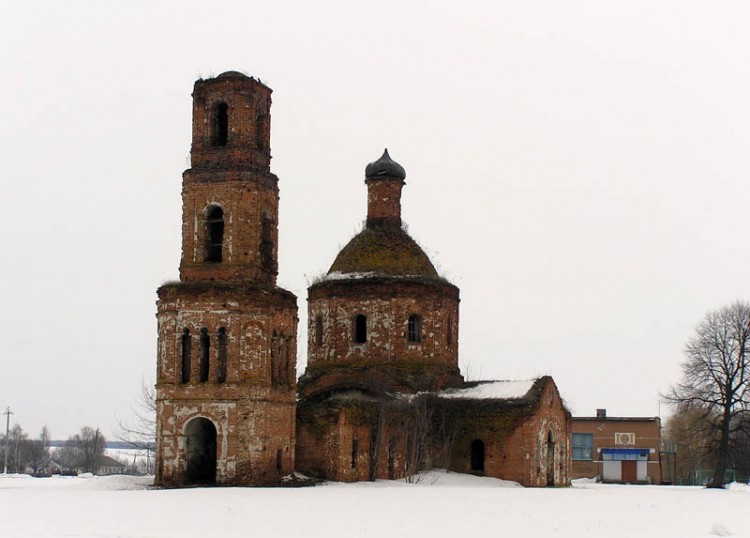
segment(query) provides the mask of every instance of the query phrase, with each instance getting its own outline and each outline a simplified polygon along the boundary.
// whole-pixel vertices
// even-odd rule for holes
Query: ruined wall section
[[[480,439],[485,447],[484,471],[477,474],[515,481],[527,487],[565,486],[570,484],[570,417],[551,378],[541,378],[547,380],[541,394],[536,403],[495,405],[483,401],[451,402],[454,407],[453,415],[458,419],[451,463],[451,470],[472,474],[471,459],[471,442]],[[550,435],[553,443],[548,451]]]
[[[436,279],[362,279],[357,280],[325,281],[310,287],[308,303],[308,370],[343,364],[376,365],[424,365],[438,367],[439,372],[458,371],[458,289],[449,283]],[[367,337],[365,342],[357,342],[354,337],[356,318],[359,314],[367,317]],[[413,314],[419,316],[420,330],[420,341],[409,341],[409,319]]]
[[[216,482],[222,484],[254,484],[273,483],[294,470],[296,366],[296,298],[290,293],[279,289],[271,290],[238,284],[193,283],[166,285],[159,289],[158,319],[159,341],[157,375],[157,430],[157,484],[166,486],[183,484],[187,461],[185,427],[195,417],[210,419],[217,431]],[[204,327],[210,337],[208,380],[200,381],[200,332]],[[182,382],[183,336],[185,328],[189,331],[191,342],[189,381]],[[226,376],[222,381],[219,376],[219,347],[215,338],[222,327],[226,332]],[[274,376],[274,344],[276,353],[277,372]]]
[[[250,280],[271,286],[275,285],[278,268],[278,206],[279,200],[278,181],[275,175],[241,171],[197,171],[189,170],[184,173],[183,192],[182,258],[180,268],[180,278],[184,281],[209,280]],[[206,262],[208,212],[213,207],[220,207],[224,215],[224,237],[221,263]]]

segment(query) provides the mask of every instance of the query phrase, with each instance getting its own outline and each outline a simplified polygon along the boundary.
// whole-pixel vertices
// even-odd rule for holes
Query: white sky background
[[[156,343],[155,290],[163,281],[177,279],[180,254],[181,174],[188,165],[193,80],[240,69],[272,87],[272,170],[281,178],[279,284],[297,294],[300,308],[299,374],[305,367],[307,281],[326,270],[366,216],[365,166],[386,148],[408,171],[402,202],[404,221],[444,274],[461,288],[460,359],[471,378],[527,378],[546,373],[553,375],[573,414],[590,415],[603,406],[612,415],[656,415],[659,392],[678,379],[684,343],[706,311],[748,297],[750,254],[743,237],[748,225],[750,147],[750,5],[746,2],[649,1],[611,2],[399,2],[18,2],[5,8],[0,23],[0,59],[4,80],[0,87],[0,140],[5,224],[2,228],[0,406],[12,406],[15,420],[34,436],[47,423],[54,437],[66,437],[85,425],[100,426],[111,436],[115,416],[128,417],[142,382],[154,380]]]

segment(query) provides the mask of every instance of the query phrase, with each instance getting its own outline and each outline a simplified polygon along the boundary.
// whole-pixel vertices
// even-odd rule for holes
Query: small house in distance
[[[640,484],[669,484],[673,482],[674,468],[674,451],[661,441],[661,421],[659,417],[608,417],[605,409],[598,409],[595,417],[572,417],[572,461],[571,478],[596,478],[602,482]]]

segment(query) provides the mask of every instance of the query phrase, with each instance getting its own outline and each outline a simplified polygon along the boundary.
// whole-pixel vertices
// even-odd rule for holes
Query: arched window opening
[[[184,384],[189,383],[190,379],[191,359],[191,337],[189,329],[184,328],[182,332],[181,341],[181,382]]]
[[[554,462],[555,444],[552,430],[548,432],[546,451],[546,470],[547,486],[552,488],[555,484],[555,467]]]
[[[422,321],[420,317],[415,314],[411,314],[408,320],[408,341],[411,343],[416,343],[421,342],[422,338]]]
[[[485,446],[482,440],[476,439],[471,442],[471,471],[478,472],[483,472],[485,468]]]
[[[216,482],[217,449],[217,429],[211,421],[201,416],[190,421],[185,427],[186,469],[186,483],[191,484],[199,483],[203,484]]]
[[[323,323],[322,316],[316,316],[315,321],[315,344],[319,347],[323,345]]]
[[[453,322],[452,317],[448,317],[447,324],[447,329],[446,340],[447,346],[448,348],[452,348],[453,342]]]
[[[261,266],[264,271],[273,273],[275,272],[274,261],[273,225],[273,220],[268,214],[264,212],[261,222],[261,239],[259,247],[259,251]]]
[[[354,324],[353,337],[354,343],[367,343],[367,320],[366,315],[360,314],[355,317]]]
[[[217,206],[213,206],[209,211],[207,215],[206,250],[205,262],[209,262],[218,263],[222,261],[222,251],[224,231],[224,225],[223,210]]]
[[[213,107],[212,114],[212,121],[211,146],[225,146],[228,141],[228,106],[225,102],[220,102]]]
[[[292,352],[294,340],[293,342],[293,337],[287,336],[285,342],[285,370],[284,383],[289,386],[293,384],[295,379],[296,365],[296,358]]]
[[[355,435],[352,441],[351,460],[351,468],[355,470],[357,466],[358,452],[358,439]]]
[[[217,333],[217,383],[221,384],[226,382],[227,374],[227,335],[225,327],[221,327]]]
[[[263,114],[259,114],[256,119],[256,145],[258,149],[265,149],[266,140],[267,138],[266,134],[267,130],[267,115]]]
[[[388,441],[387,450],[387,475],[389,479],[393,479],[395,475],[395,439],[391,437]]]
[[[199,381],[202,383],[207,382],[209,377],[209,371],[210,337],[206,328],[202,328],[200,332],[200,364]]]
[[[282,384],[283,374],[283,365],[282,365],[284,349],[284,337],[277,334],[275,330],[272,335],[270,353],[271,351],[271,383],[273,387],[277,387]]]

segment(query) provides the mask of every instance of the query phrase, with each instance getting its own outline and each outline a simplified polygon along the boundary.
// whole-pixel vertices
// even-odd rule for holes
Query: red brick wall
[[[234,172],[200,172],[186,171],[182,196],[183,200],[182,258],[180,268],[180,277],[183,281],[198,280],[250,280],[272,285],[276,282],[278,252],[278,189],[276,176]],[[207,226],[207,211],[210,206],[220,206],[224,214],[224,236],[221,263],[205,263]],[[272,262],[269,266],[263,266],[260,249],[262,234],[262,224],[264,217],[270,220]]]
[[[339,361],[371,364],[377,362],[406,361],[423,362],[458,368],[458,290],[455,286],[438,281],[432,282],[410,281],[406,279],[381,282],[364,279],[358,281],[326,282],[310,287],[308,303],[308,365],[313,366],[321,362]],[[354,318],[359,314],[367,316],[367,343],[355,343],[353,339]],[[409,315],[420,315],[422,328],[422,342],[409,342],[407,336]],[[321,346],[316,343],[316,318],[322,319],[323,335]],[[449,318],[451,334],[449,343]]]
[[[661,484],[661,473],[659,465],[660,435],[661,427],[659,417],[630,418],[626,417],[607,417],[600,419],[593,417],[573,417],[572,422],[572,433],[589,433],[593,435],[593,461],[572,460],[572,478],[593,478],[599,476],[601,472],[601,457],[599,451],[602,448],[645,448],[650,450],[647,466],[647,472],[650,482],[654,484]],[[635,433],[635,445],[620,445],[616,443],[615,433]]]
[[[185,471],[184,427],[191,419],[200,416],[213,421],[218,433],[217,482],[228,484],[253,484],[273,482],[294,470],[296,374],[296,302],[293,295],[282,290],[268,290],[208,283],[167,285],[159,290],[157,388],[158,412],[157,485],[180,485]],[[286,336],[287,383],[271,384],[271,351],[273,333]],[[199,332],[205,326],[211,338],[208,382],[199,382]],[[218,348],[215,337],[220,326],[227,330],[227,375],[225,383],[217,383]],[[183,328],[188,328],[192,337],[191,380],[184,385],[181,378],[182,352],[181,341]],[[282,450],[282,470],[277,470],[277,450]]]
[[[482,405],[478,402],[467,410],[462,418],[454,445],[451,469],[460,472],[471,473],[471,442],[475,439],[483,440],[485,447],[485,469],[483,475],[518,482],[524,486],[547,487],[549,455],[547,448],[548,434],[552,432],[554,444],[553,455],[554,486],[569,485],[569,461],[570,418],[551,378],[547,382],[538,404],[534,406],[500,409],[494,410],[492,404]]]
[[[401,226],[401,206],[400,204],[401,192],[404,182],[399,180],[387,179],[370,179],[365,180],[368,187],[368,202],[367,225],[382,225],[384,224],[396,226]]]

